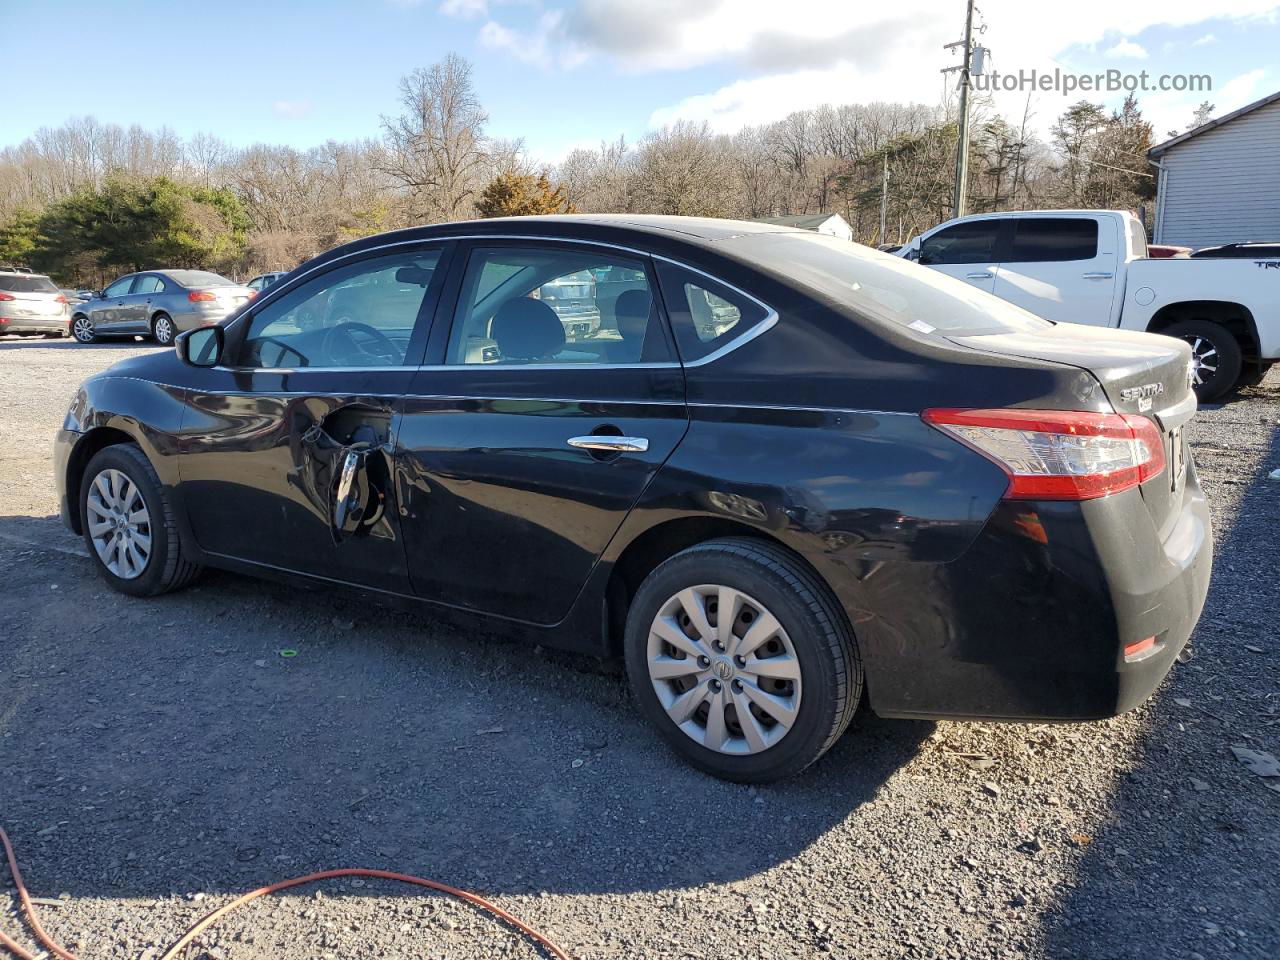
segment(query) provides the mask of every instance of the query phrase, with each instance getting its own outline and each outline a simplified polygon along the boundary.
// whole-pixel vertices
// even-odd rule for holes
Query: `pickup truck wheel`
[[[1215,322],[1202,319],[1190,319],[1174,323],[1162,332],[1183,340],[1192,347],[1192,386],[1199,400],[1205,402],[1219,399],[1237,386],[1243,368],[1243,355],[1239,344],[1230,332]]]

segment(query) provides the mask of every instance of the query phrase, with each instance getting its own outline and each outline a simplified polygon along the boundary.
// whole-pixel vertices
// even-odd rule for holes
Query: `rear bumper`
[[[1172,531],[1161,543],[1138,490],[1084,503],[1002,503],[970,550],[958,560],[894,577],[893,592],[900,595],[909,581],[917,598],[905,611],[879,616],[854,627],[863,643],[870,703],[879,714],[902,717],[1031,720],[1086,720],[1114,716],[1138,706],[1152,694],[1191,635],[1203,607],[1212,568],[1213,542],[1207,503],[1191,468],[1180,514]],[[1126,660],[1123,648],[1155,636],[1154,647]]]
[[[65,316],[18,317],[6,317],[0,320],[0,335],[12,333],[67,333],[69,329],[69,317]]]

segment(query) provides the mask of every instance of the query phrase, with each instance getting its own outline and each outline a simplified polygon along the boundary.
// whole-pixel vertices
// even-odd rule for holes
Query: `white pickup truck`
[[[1048,210],[973,215],[949,221],[910,240],[897,254],[953,276],[1050,320],[1149,331],[1180,337],[1193,347],[1193,385],[1200,400],[1213,400],[1238,387],[1256,384],[1280,357],[1280,258],[1244,259],[1148,259],[1145,230],[1136,217],[1124,211]]]

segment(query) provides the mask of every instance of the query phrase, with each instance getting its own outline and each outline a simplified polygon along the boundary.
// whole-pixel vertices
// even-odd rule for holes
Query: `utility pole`
[[[962,61],[961,66],[943,69],[943,73],[960,70],[959,132],[957,149],[953,206],[953,216],[958,217],[964,216],[966,206],[969,128],[969,115],[968,104],[973,47],[973,32],[974,0],[968,0],[963,41],[946,45],[945,49],[962,48]]]
[[[879,237],[881,245],[887,243],[886,235],[887,223],[888,193],[888,183],[889,179],[888,168],[888,152],[886,149],[883,159],[883,168],[882,191],[879,228]]]

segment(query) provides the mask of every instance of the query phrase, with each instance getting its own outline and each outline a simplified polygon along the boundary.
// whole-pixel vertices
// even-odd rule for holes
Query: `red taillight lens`
[[[1161,433],[1152,420],[1141,416],[1085,412],[1008,409],[932,409],[921,414],[925,421],[964,443],[1000,466],[1011,478],[1005,499],[1024,500],[1084,500],[1107,496],[1138,485],[1162,472],[1166,464]]]
[[[60,295],[55,298],[56,302],[64,304],[70,303],[68,299],[65,295]]]
[[[188,294],[189,301],[194,302],[210,302],[216,300],[216,296],[212,293],[205,291],[193,291]]]
[[[248,293],[248,299],[251,300],[257,297],[259,291],[250,289]]]
[[[2,292],[0,292],[0,301],[14,301],[16,298],[10,294]]]

